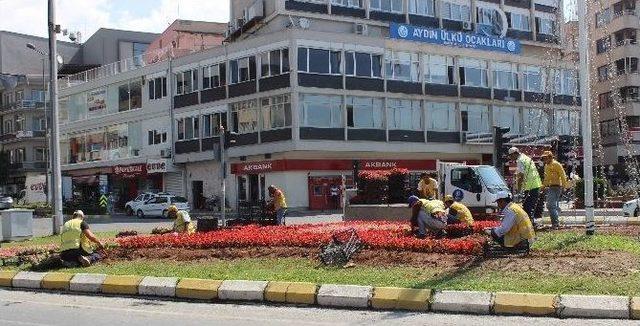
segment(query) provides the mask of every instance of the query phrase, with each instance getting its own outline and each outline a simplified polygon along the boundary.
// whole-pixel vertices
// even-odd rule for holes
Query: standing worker
[[[534,227],[536,226],[535,217],[535,213],[539,198],[542,183],[536,166],[533,160],[528,156],[520,152],[518,148],[514,147],[511,147],[508,152],[510,160],[515,161],[517,164],[514,191],[522,193],[524,197],[523,202],[523,208],[528,215]]]
[[[287,205],[285,196],[282,190],[271,184],[268,188],[269,196],[270,194],[271,200],[270,204],[276,212],[276,219],[277,225],[285,225],[285,218],[287,210]]]
[[[543,188],[546,194],[547,207],[551,220],[553,228],[559,228],[559,216],[560,212],[559,203],[563,190],[568,188],[567,176],[565,171],[561,164],[556,160],[554,159],[553,154],[549,151],[545,151],[542,156],[544,164],[544,173]]]
[[[103,249],[104,245],[95,236],[90,229],[88,224],[84,221],[85,215],[80,209],[73,213],[72,219],[68,221],[63,225],[62,232],[60,236],[61,240],[60,255],[61,260],[66,264],[73,264],[78,263],[85,267],[87,267],[100,259],[100,255],[93,252],[92,243],[96,244],[99,249]]]
[[[497,195],[496,203],[504,216],[499,227],[485,229],[485,233],[493,238],[495,242],[506,248],[529,249],[535,238],[535,232],[532,224],[527,214],[521,206],[512,202],[511,194],[502,190]]]
[[[444,196],[444,204],[448,211],[448,224],[461,223],[465,223],[467,226],[472,227],[474,222],[472,214],[470,210],[463,204],[459,202],[454,201],[453,196],[449,195]]]
[[[421,199],[416,196],[412,196],[408,198],[409,209],[410,207],[412,210],[411,223],[413,230],[418,229],[416,236],[421,239],[425,238],[428,229],[435,234],[438,238],[446,236],[447,217],[445,211],[445,207],[443,202],[439,200],[433,200]]]
[[[437,199],[438,185],[435,174],[430,175],[426,173],[422,173],[420,176],[420,180],[418,184],[418,190],[419,194],[422,198],[431,199]]]

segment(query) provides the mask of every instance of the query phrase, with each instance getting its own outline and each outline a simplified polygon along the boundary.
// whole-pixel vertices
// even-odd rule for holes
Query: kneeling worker
[[[186,211],[179,211],[175,205],[171,205],[168,209],[168,216],[173,219],[175,219],[173,227],[173,231],[177,233],[184,233],[191,234],[195,233],[196,229],[194,225],[191,220],[190,214]]]
[[[61,236],[60,258],[66,263],[80,263],[84,268],[100,259],[100,255],[93,252],[92,243],[96,245],[100,250],[105,246],[95,236],[89,228],[89,226],[84,220],[84,213],[80,210],[73,212],[72,219],[66,222],[63,226]]]
[[[474,222],[472,214],[470,210],[463,204],[459,202],[455,202],[453,197],[450,195],[445,195],[444,202],[445,206],[448,210],[448,219],[447,223],[451,224],[458,223],[466,223],[470,227],[472,227]]]
[[[417,237],[420,238],[425,238],[426,236],[427,229],[434,233],[436,237],[442,237],[447,235],[445,229],[447,225],[446,221],[447,217],[446,216],[444,203],[439,200],[433,200],[421,199],[416,196],[411,196],[408,200],[409,207],[412,209],[412,214],[411,221],[412,229],[418,228]]]
[[[511,248],[528,248],[535,238],[535,232],[532,223],[527,214],[521,206],[512,202],[511,193],[504,191],[498,193],[496,203],[504,216],[499,227],[489,229],[485,229],[485,233],[491,236],[495,242],[504,247]]]

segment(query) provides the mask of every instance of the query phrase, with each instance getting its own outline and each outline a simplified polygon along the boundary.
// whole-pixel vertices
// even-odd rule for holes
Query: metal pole
[[[54,202],[53,233],[59,235],[63,221],[62,206],[61,165],[59,151],[59,126],[58,103],[57,62],[56,56],[57,52],[56,45],[56,36],[58,28],[55,22],[55,0],[48,0],[49,51],[50,75],[50,93],[52,120],[52,141],[51,156],[53,159],[52,169],[53,169],[53,187]]]
[[[224,148],[225,142],[225,130],[224,126],[220,126],[220,138],[219,136],[220,144],[219,142],[220,150],[221,177],[221,198],[220,202],[221,208],[221,223],[222,227],[226,227],[226,177],[225,146]]]
[[[584,158],[583,162],[584,166],[584,188],[585,220],[586,234],[591,235],[595,234],[594,211],[593,186],[592,121],[591,118],[591,91],[589,65],[589,29],[587,9],[587,2],[583,0],[577,1],[579,28],[580,84],[582,103],[581,114],[582,112],[582,135]]]
[[[52,183],[50,171],[50,166],[52,161],[51,158],[49,130],[49,115],[47,111],[46,98],[46,91],[45,68],[45,61],[46,57],[44,55],[41,59],[42,63],[42,88],[43,106],[45,121],[45,154],[44,152],[47,161],[46,170],[46,178],[45,178],[47,194],[47,203],[53,207],[52,194]]]

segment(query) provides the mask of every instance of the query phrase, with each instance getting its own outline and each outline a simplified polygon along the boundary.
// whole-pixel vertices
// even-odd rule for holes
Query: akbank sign
[[[522,50],[521,43],[517,40],[485,35],[451,31],[443,29],[438,29],[408,25],[404,24],[392,23],[390,26],[390,37],[393,39],[399,39],[434,44],[498,52],[513,54],[520,54]]]

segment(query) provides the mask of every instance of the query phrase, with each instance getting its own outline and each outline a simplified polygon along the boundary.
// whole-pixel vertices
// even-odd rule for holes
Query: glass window
[[[34,149],[35,153],[35,157],[34,158],[36,162],[44,162],[48,161],[48,157],[46,149],[42,147],[37,147],[35,148]]]
[[[389,129],[408,130],[413,130],[417,131],[422,130],[422,119],[423,115],[422,112],[421,101],[416,100],[387,99],[387,121]]]
[[[536,22],[538,34],[551,35],[555,35],[556,33],[555,23],[555,19],[552,18],[536,17]]]
[[[365,97],[354,97],[350,96],[346,98],[347,122],[348,127],[358,128],[383,129],[383,110],[382,99]]]
[[[523,66],[522,71],[523,69],[523,87],[525,91],[541,93],[544,92],[544,77],[543,68],[538,66]]]
[[[129,88],[129,84],[127,81],[127,83],[120,85],[118,89],[119,97],[119,110],[120,112],[124,111],[128,111],[130,108],[130,97]]]
[[[570,135],[571,133],[570,129],[569,116],[569,110],[554,110],[554,128],[555,134],[560,135]]]
[[[490,127],[489,110],[488,105],[476,104],[461,104],[461,117],[462,131],[474,134],[475,133],[490,133],[491,131]]]
[[[471,10],[469,5],[465,5],[454,3],[446,2],[444,1],[440,3],[440,14],[443,19],[468,22],[470,21],[470,14]]]
[[[493,115],[494,125],[503,128],[510,128],[509,135],[521,135],[520,124],[520,111],[517,107],[497,106],[493,106]]]
[[[202,116],[203,133],[203,137],[212,137],[219,136],[220,132],[220,127],[223,126],[226,128],[226,112],[221,112],[219,113],[215,113],[207,114]]]
[[[460,79],[461,85],[467,86],[480,87],[488,88],[488,76],[487,61],[482,60],[465,58],[460,58],[459,63],[460,67],[459,68]]]
[[[323,74],[341,74],[341,51],[333,51],[321,49],[299,49],[298,67],[299,71]],[[303,57],[299,57],[306,54],[307,56]]]
[[[219,63],[221,64],[216,64],[208,66],[203,68],[203,77],[202,82],[203,80],[202,88],[205,89],[215,88],[226,85],[226,68],[225,70],[226,65],[223,63]]]
[[[429,118],[428,121],[428,130],[432,131],[453,132],[458,131],[457,124],[456,112],[456,108],[455,103],[433,102],[426,102],[427,113]]]
[[[189,70],[181,72],[176,73],[176,95],[188,94],[194,92],[198,90],[198,69],[192,69],[194,70]]]
[[[548,115],[544,110],[536,108],[523,108],[523,121],[524,127],[523,134],[528,135],[546,136],[550,133],[548,132],[549,126],[549,119]]]
[[[291,127],[291,111],[290,94],[285,94],[283,95],[275,96],[261,99],[262,112],[263,116],[263,130],[267,130],[287,127]]]
[[[419,55],[417,53],[403,52],[387,51],[386,56],[386,72],[387,78],[397,80],[417,82],[420,81]]]
[[[18,131],[26,131],[26,120],[24,115],[17,115],[15,118],[15,130]]]
[[[330,51],[326,50],[314,49],[309,49],[309,72],[321,73],[328,74],[330,71],[329,59],[330,57]]]
[[[556,94],[561,95],[578,96],[578,78],[576,70],[561,69],[555,71],[555,86]]]
[[[512,12],[507,14],[509,19],[509,28],[513,29],[514,30],[524,31],[528,32],[531,31],[530,15],[529,14],[525,14],[515,13]]]
[[[130,105],[131,105],[130,109],[132,110],[141,108],[142,104],[142,84],[140,79],[134,79],[130,84]]]
[[[454,59],[451,57],[435,55],[425,55],[425,63],[424,67],[425,79],[426,83],[439,84],[446,84],[451,85],[455,84],[455,74]]]
[[[256,76],[256,64],[255,57],[247,57],[230,61],[230,77],[231,84],[241,83],[253,80],[255,80]]]
[[[185,117],[177,119],[177,135],[178,140],[187,140],[196,139],[200,137],[199,130],[199,121],[198,117]]]
[[[247,101],[239,102],[231,104],[231,118],[232,124],[231,128],[233,132],[241,133],[239,134],[258,132],[258,123],[257,100],[249,100]]]
[[[343,121],[342,96],[302,94],[300,96],[300,107],[299,111],[300,115],[300,122],[302,126],[324,128],[344,128]]]
[[[494,65],[494,88],[500,89],[515,90],[519,89],[518,74],[518,69],[517,64],[496,62]]]
[[[308,70],[308,49],[306,48],[299,48],[298,51],[298,71],[307,72]]]
[[[387,12],[391,12],[402,13],[403,11],[403,0],[370,0],[370,10]]]
[[[350,76],[367,77],[381,77],[381,64],[382,56],[373,54],[346,51],[345,54],[345,65],[346,75]]]
[[[435,0],[409,0],[409,13],[412,14],[426,16],[435,17]]]
[[[274,76],[289,72],[288,55],[288,49],[284,49],[280,50],[275,50],[267,52],[260,54],[261,77],[265,77]]]
[[[358,8],[363,8],[363,0],[331,0],[332,5],[337,6],[351,7]]]

